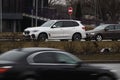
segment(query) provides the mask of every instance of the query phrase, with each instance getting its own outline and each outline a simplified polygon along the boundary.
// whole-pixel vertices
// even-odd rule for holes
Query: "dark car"
[[[101,25],[97,27],[92,30],[86,31],[87,38],[85,39],[87,40],[91,40],[102,41],[104,39],[110,39],[114,41],[114,40],[118,41],[116,40],[120,39],[120,24],[105,24]]]
[[[67,52],[62,51],[58,49],[48,48],[39,48],[33,47],[35,48],[26,48],[14,49],[4,53],[0,56],[0,80],[117,80],[114,73],[110,70],[102,68],[102,67],[100,68],[83,63],[82,61],[73,55]]]

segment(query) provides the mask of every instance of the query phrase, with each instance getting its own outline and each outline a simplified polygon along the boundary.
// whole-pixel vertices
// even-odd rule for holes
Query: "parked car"
[[[86,27],[82,25],[80,21],[74,20],[50,20],[46,22],[42,25],[38,27],[34,27],[28,28],[24,30],[23,34],[26,40],[27,39],[32,39],[36,40],[45,41],[46,39],[50,39],[65,40],[69,40],[78,41],[82,39],[82,38],[86,38],[85,28]]]
[[[29,48],[24,48],[14,49],[6,52],[0,55],[0,80],[117,80],[115,73],[114,74],[113,70],[107,69],[106,68],[93,66],[85,63],[81,60],[75,56],[70,53],[58,49],[50,48],[42,48],[33,47]]]
[[[91,40],[102,41],[104,39],[110,39],[114,41],[114,40],[118,41],[116,40],[120,39],[120,24],[105,24],[101,25],[97,27],[92,30],[86,31],[87,38],[85,39],[87,40]]]

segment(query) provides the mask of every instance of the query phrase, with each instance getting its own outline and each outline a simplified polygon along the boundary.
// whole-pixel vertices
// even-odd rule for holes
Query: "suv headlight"
[[[40,30],[34,30],[31,32],[38,32]]]

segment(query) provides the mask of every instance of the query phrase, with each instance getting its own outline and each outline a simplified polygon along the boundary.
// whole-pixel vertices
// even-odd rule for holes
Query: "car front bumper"
[[[86,38],[84,39],[89,40],[95,40],[95,35],[87,34],[86,33]]]

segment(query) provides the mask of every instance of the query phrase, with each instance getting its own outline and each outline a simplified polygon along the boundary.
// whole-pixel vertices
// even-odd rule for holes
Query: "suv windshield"
[[[48,27],[52,26],[55,22],[56,21],[51,20],[49,21],[48,21],[41,25],[40,27]]]

